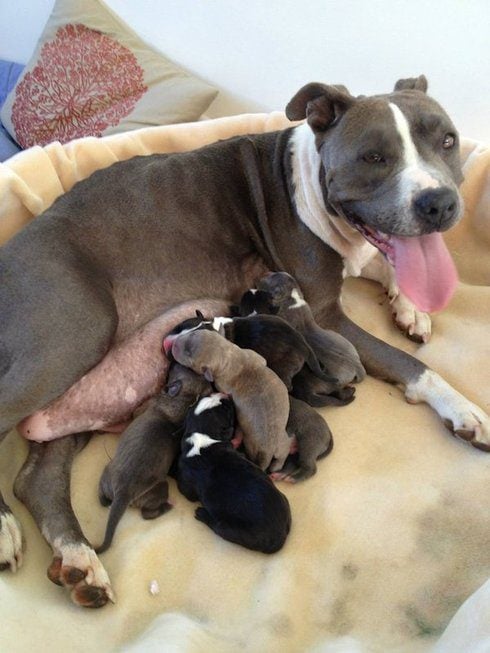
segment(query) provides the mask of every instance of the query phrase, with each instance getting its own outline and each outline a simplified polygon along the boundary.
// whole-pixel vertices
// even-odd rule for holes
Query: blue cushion
[[[4,161],[10,157],[22,150],[21,149],[20,146],[12,139],[2,124],[0,122],[0,162]]]
[[[22,64],[3,60],[0,60],[0,107],[2,106],[8,94],[14,87],[24,67]],[[0,161],[3,161],[21,150],[21,149],[8,133],[0,122]]]
[[[2,106],[8,94],[14,87],[24,67],[24,65],[18,63],[2,60],[0,60],[0,107]]]

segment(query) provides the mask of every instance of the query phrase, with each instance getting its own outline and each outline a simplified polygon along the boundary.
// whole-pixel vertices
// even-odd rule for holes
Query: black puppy
[[[179,451],[183,424],[187,410],[197,399],[212,392],[211,384],[191,370],[173,362],[165,389],[150,401],[145,411],[136,418],[121,436],[114,458],[105,468],[99,483],[99,498],[102,505],[111,505],[104,541],[96,551],[100,553],[106,551],[111,544],[116,527],[129,504],[140,509],[144,519],[153,519],[169,510],[167,473]]]
[[[235,417],[232,399],[221,393],[216,393],[202,400],[189,411],[185,424],[185,432],[182,441],[182,451],[178,466],[178,488],[189,501],[200,501],[203,506],[196,509],[195,517],[207,525],[216,533],[227,540],[253,550],[269,553],[277,552],[283,545],[290,529],[291,515],[288,501],[265,473],[236,450],[231,443],[234,431]]]
[[[325,373],[322,369],[312,349],[301,334],[283,319],[273,315],[251,315],[247,317],[218,317],[208,321],[197,311],[197,317],[186,320],[177,326],[164,338],[164,351],[169,357],[172,344],[176,337],[191,330],[200,329],[213,329],[241,348],[253,350],[265,358],[268,367],[276,373],[290,391],[293,387],[293,378],[304,368],[309,369],[312,374],[329,385],[331,393],[338,389],[337,379]]]
[[[316,473],[317,469],[316,461],[327,456],[333,450],[333,439],[331,431],[324,419],[312,408],[306,403],[290,395],[290,411],[287,426],[287,431],[290,436],[296,438],[297,451],[288,457],[284,466],[281,470],[269,475],[274,480],[281,480],[293,483],[307,479]]]

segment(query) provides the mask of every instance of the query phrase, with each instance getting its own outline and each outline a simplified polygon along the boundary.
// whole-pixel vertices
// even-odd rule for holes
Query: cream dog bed
[[[193,518],[194,507],[170,485],[174,509],[156,521],[144,522],[136,510],[128,510],[120,525],[112,549],[101,557],[117,593],[117,603],[92,612],[73,606],[64,590],[50,583],[45,574],[52,555],[26,510],[12,497],[11,486],[28,448],[15,431],[0,445],[0,470],[5,497],[23,524],[27,539],[25,563],[17,574],[0,574],[0,651],[109,651],[121,648],[129,651],[230,652],[417,652],[431,649],[459,607],[490,576],[490,513],[488,508],[490,456],[451,437],[436,415],[426,405],[410,406],[396,388],[369,378],[358,387],[356,401],[347,407],[322,410],[334,433],[335,451],[319,465],[318,475],[300,485],[281,487],[290,499],[293,516],[292,534],[281,552],[268,557],[225,542]],[[490,412],[490,151],[474,142],[464,141],[466,216],[446,237],[462,279],[449,308],[433,318],[433,339],[422,347],[410,342],[393,328],[386,299],[379,285],[363,280],[347,280],[344,293],[344,309],[355,321],[374,334],[424,360],[485,411]],[[191,124],[151,128],[100,139],[85,138],[63,146],[56,143],[22,152],[0,166],[0,242],[4,242],[79,180],[96,169],[137,154],[184,150],[233,135],[284,128],[290,124],[281,112],[238,116]],[[117,435],[97,435],[75,461],[72,491],[74,506],[88,539],[100,542],[108,512],[97,504],[97,484],[101,471],[116,447]],[[471,651],[453,639],[468,631],[480,645],[489,636],[489,583],[457,615],[457,625],[449,628],[436,651]]]

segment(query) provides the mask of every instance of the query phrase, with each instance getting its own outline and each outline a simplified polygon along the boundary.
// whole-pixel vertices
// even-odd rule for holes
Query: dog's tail
[[[110,547],[118,524],[130,502],[129,494],[126,493],[122,494],[117,493],[111,506],[106,528],[104,539],[102,543],[99,547],[95,548],[95,552],[99,554],[105,552]]]

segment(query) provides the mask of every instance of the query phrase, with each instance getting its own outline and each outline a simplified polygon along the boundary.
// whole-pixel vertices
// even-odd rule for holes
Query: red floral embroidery
[[[19,144],[25,148],[37,144],[43,145],[57,139],[63,143],[82,136],[100,136],[107,127],[116,125],[133,110],[136,103],[147,90],[143,77],[143,71],[132,52],[106,35],[79,24],[70,24],[58,29],[53,41],[48,42],[42,47],[37,65],[28,73],[17,87],[15,100],[12,109],[12,121]]]

